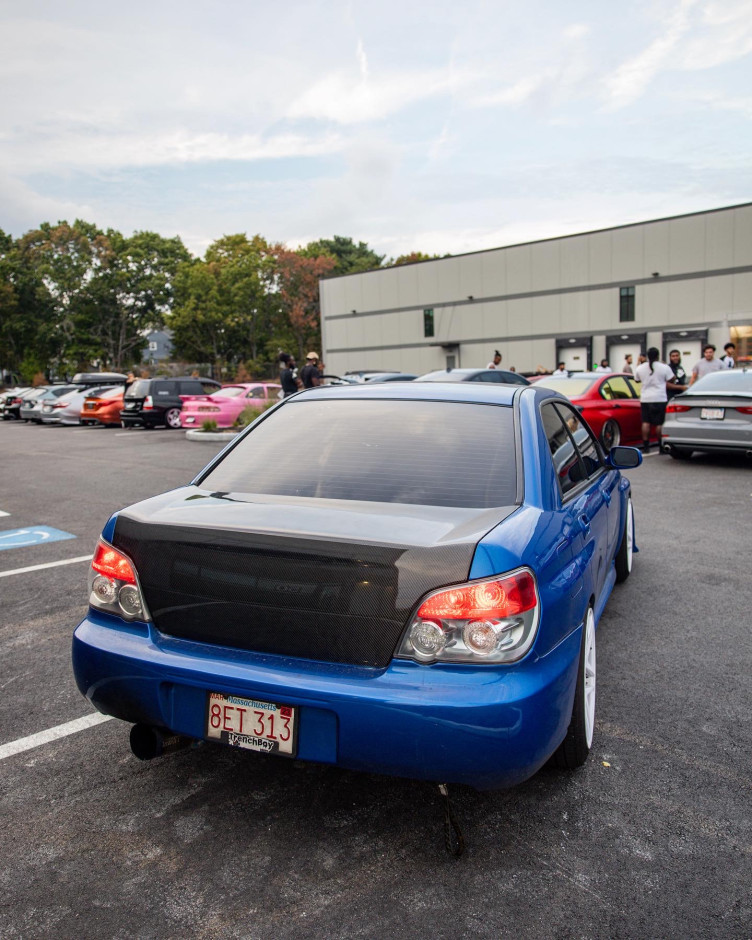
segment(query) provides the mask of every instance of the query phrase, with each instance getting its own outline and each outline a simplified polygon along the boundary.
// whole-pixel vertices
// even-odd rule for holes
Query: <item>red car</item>
[[[99,396],[86,398],[81,411],[80,420],[81,425],[89,425],[102,424],[106,426],[120,427],[121,422],[120,415],[123,406],[124,386],[119,386],[103,393]]]
[[[630,374],[578,372],[566,378],[546,376],[536,381],[536,387],[546,387],[559,391],[575,404],[607,452],[615,445],[640,445],[641,439],[640,384]]]

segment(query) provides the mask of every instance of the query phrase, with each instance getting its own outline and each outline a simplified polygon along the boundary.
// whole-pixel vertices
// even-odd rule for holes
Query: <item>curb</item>
[[[196,429],[186,430],[186,438],[189,440],[216,443],[228,442],[234,440],[240,432],[225,431],[219,432],[208,432]]]

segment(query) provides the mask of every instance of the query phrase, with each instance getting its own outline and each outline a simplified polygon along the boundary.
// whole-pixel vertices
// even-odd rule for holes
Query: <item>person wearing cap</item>
[[[317,352],[309,352],[306,357],[306,364],[300,372],[300,379],[302,380],[304,388],[312,388],[321,385],[321,375],[318,366],[319,358]]]
[[[486,368],[489,369],[497,369],[502,361],[502,357],[501,353],[497,350],[495,350],[494,356],[491,362],[489,362]]]

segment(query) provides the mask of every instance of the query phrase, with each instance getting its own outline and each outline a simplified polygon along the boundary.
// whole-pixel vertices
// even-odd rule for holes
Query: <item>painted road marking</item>
[[[0,510],[0,517],[5,517],[10,516],[10,513],[5,511]]]
[[[108,721],[112,720],[112,716],[94,713],[37,733],[0,746],[0,760],[56,740]]]
[[[7,571],[0,572],[0,579],[12,575],[31,572],[44,569],[76,563],[84,561],[91,561],[92,555],[89,554],[84,556],[78,556],[73,558],[24,567]]]
[[[0,532],[0,551],[10,549],[76,538],[75,535],[53,528],[45,526],[34,526],[26,528]]]

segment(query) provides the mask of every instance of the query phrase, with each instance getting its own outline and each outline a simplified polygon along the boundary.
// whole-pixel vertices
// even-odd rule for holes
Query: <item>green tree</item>
[[[407,254],[398,256],[396,259],[390,259],[386,264],[390,266],[395,266],[417,262],[438,259],[443,256],[437,254],[431,255],[419,251],[415,251]],[[450,255],[446,255],[442,257],[447,257]]]
[[[335,265],[331,273],[337,275],[356,273],[380,267],[385,256],[376,254],[365,242],[355,243],[352,238],[335,235],[332,239],[320,239],[310,243],[300,250],[301,255],[312,258],[328,255],[335,259]]]

